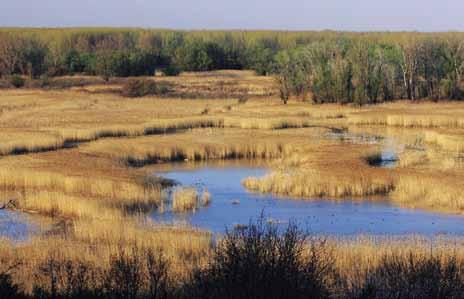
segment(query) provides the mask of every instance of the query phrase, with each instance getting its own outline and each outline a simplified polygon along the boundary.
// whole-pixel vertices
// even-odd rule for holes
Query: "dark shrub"
[[[14,87],[19,88],[23,87],[25,83],[25,81],[21,76],[17,75],[12,75],[10,79],[10,82]]]
[[[0,79],[0,89],[5,89],[14,87],[9,80],[6,80]]]
[[[181,73],[181,69],[178,67],[172,64],[170,64],[164,68],[163,71],[164,75],[169,76],[177,76]]]
[[[79,261],[67,260],[59,258],[52,254],[46,261],[39,265],[36,277],[33,292],[33,298],[58,298],[75,299],[84,298],[88,299],[97,298],[103,298],[103,287],[101,281],[103,276],[101,270],[90,263]]]
[[[135,246],[129,249],[122,249],[109,260],[109,269],[104,270],[90,262],[63,259],[52,254],[46,261],[39,265],[34,282],[33,298],[46,299],[52,298],[69,299],[117,299],[121,298],[128,299],[162,299],[173,298],[171,286],[168,273],[169,265],[162,252],[157,252],[147,249],[141,249]]]
[[[132,79],[123,85],[122,92],[123,96],[130,97],[141,97],[149,95],[153,95],[157,94],[157,86],[155,81],[147,79]]]
[[[22,298],[19,293],[18,291],[18,287],[12,282],[11,275],[7,273],[0,273],[0,298],[5,299],[13,299]]]
[[[364,285],[362,289],[356,297],[361,298],[380,298],[378,299],[391,298],[403,299],[410,298],[424,299],[456,298],[464,298],[464,290],[463,265],[453,257],[427,256],[419,256],[411,253],[408,258],[401,256],[393,255],[384,257],[382,261],[378,267],[368,274]]]
[[[205,269],[198,270],[194,275],[191,284],[186,287],[186,297],[191,298],[268,298],[328,298],[328,284],[330,276],[333,271],[330,255],[325,250],[324,242],[309,239],[307,235],[298,230],[296,226],[291,224],[282,232],[277,227],[261,220],[244,228],[235,230],[227,233],[224,239],[217,247],[211,262]]]
[[[158,84],[157,89],[157,94],[161,95],[165,95],[171,92],[171,86],[169,84],[165,83],[160,83],[162,84]]]
[[[34,79],[26,80],[24,86],[26,88],[34,88],[32,89],[41,88],[46,88],[50,86],[50,80],[48,76],[47,75],[43,75],[38,79]]]
[[[42,79],[46,84],[47,82],[47,86],[53,89],[63,89],[75,87],[82,87],[90,85],[99,84],[105,84],[106,82],[102,79],[98,77],[87,77],[73,76],[75,77],[65,76],[67,77],[63,77],[48,79]]]
[[[239,95],[238,98],[238,102],[239,104],[243,104],[247,103],[249,98],[248,93],[243,93]]]
[[[144,298],[159,299],[170,298],[168,271],[168,264],[162,253],[155,253],[150,250],[142,250],[135,246],[129,251],[122,249],[117,255],[113,256],[110,262],[110,268],[105,278],[106,292],[107,298],[120,298],[131,299]]]
[[[149,298],[154,299],[164,299],[172,297],[172,296],[168,272],[169,267],[169,263],[165,258],[162,252],[156,253],[150,250],[146,254],[146,265],[148,273],[148,279],[147,283],[148,287],[148,294]]]

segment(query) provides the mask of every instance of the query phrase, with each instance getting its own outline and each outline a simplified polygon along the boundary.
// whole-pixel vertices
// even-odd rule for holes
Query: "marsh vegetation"
[[[151,216],[163,208],[172,181],[155,172],[153,167],[168,167],[172,161],[195,167],[194,163],[229,160],[263,161],[269,170],[267,175],[250,175],[242,184],[257,196],[263,193],[298,201],[354,201],[395,205],[399,209],[405,208],[460,216],[464,210],[463,155],[464,103],[448,100],[459,98],[460,86],[445,62],[429,77],[424,77],[427,49],[448,51],[459,34],[417,35],[410,47],[395,46],[400,34],[370,35],[366,40],[356,34],[304,33],[273,33],[246,33],[250,40],[236,52],[222,51],[215,39],[236,40],[238,33],[189,33],[112,30],[102,33],[90,29],[65,32],[32,30],[1,32],[0,62],[2,75],[7,82],[14,73],[20,73],[25,80],[23,88],[2,88],[0,98],[0,201],[15,203],[2,211],[39,215],[53,224],[46,230],[35,233],[23,242],[5,239],[0,242],[0,298],[53,298],[222,298],[225,291],[232,297],[279,298],[299,297],[328,298],[461,298],[464,249],[458,236],[442,239],[434,234],[432,241],[410,236],[395,238],[371,236],[348,239],[308,234],[293,225],[279,223],[279,219],[242,223],[221,237],[187,224],[170,225],[154,222]],[[286,106],[280,100],[283,79],[258,74],[268,73],[293,79],[296,75],[267,70],[267,62],[283,63],[273,55],[309,55],[334,44],[326,63],[297,74],[296,78],[313,78],[315,85],[291,86]],[[216,199],[214,190],[198,189],[181,185],[173,196],[173,208],[185,215],[211,209],[223,199]],[[401,145],[394,168],[372,166],[383,159],[382,140],[394,139]],[[409,85],[403,86],[399,73],[405,49],[419,49],[421,54],[417,69],[405,71]],[[345,91],[322,83],[353,74],[351,98],[343,96]],[[215,58],[202,65],[192,65],[203,53],[238,54],[220,65]],[[34,52],[19,57],[13,65],[6,65],[3,55],[13,43],[20,54],[26,49]],[[152,76],[155,70],[135,67],[154,57],[161,62],[146,64],[164,70],[165,76]],[[360,76],[368,70],[383,77],[367,86]],[[177,71],[208,70],[223,68],[252,68],[259,72],[233,70],[196,73]],[[112,69],[119,58],[130,59],[130,71]],[[229,198],[231,206],[246,207],[246,198]],[[363,58],[365,53],[373,68],[355,63],[354,58]],[[171,53],[165,45],[178,38],[183,41]],[[317,69],[329,66],[329,78],[320,78]],[[352,73],[338,73],[336,66],[351,66]],[[332,102],[321,105],[301,100],[304,93],[314,102]],[[94,65],[85,59],[98,62],[98,71],[87,68]],[[382,102],[375,105],[349,105],[348,101],[363,104]],[[137,79],[117,78],[126,75],[143,77]],[[38,62],[26,67],[35,54]],[[320,40],[324,34],[331,40],[325,44]],[[338,42],[346,39],[347,52]],[[407,97],[422,101],[392,100]],[[155,51],[159,41],[162,52]],[[254,61],[240,61],[247,56]]]

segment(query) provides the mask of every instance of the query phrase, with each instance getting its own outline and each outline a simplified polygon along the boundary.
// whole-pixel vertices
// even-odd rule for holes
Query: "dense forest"
[[[176,75],[183,71],[206,71],[220,69],[251,69],[262,75],[274,75],[278,84],[281,98],[284,102],[292,96],[317,102],[333,102],[362,104],[382,102],[394,99],[460,99],[464,97],[463,89],[461,85],[464,72],[464,33],[360,33],[327,31],[315,32],[251,31],[186,31],[96,28],[62,29],[35,29],[5,28],[0,30],[0,77],[7,78],[19,75],[35,78],[80,74],[97,75],[107,79],[111,77],[152,76],[158,69],[167,75]]]

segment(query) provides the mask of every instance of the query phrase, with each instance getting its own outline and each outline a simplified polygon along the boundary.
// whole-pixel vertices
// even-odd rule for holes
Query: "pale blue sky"
[[[346,30],[389,30],[393,31],[404,30],[433,31],[464,30],[464,0],[295,0],[0,0],[0,26],[68,27],[73,26],[117,26],[186,29],[271,29],[294,30],[319,30],[323,29]]]

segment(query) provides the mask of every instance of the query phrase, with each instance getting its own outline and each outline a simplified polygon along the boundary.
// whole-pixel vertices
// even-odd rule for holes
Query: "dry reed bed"
[[[203,206],[204,207],[209,205],[211,201],[211,196],[209,192],[205,190],[200,194],[196,188],[188,187],[182,187],[174,190],[172,196],[172,210],[175,212],[181,212],[196,211],[199,207]]]
[[[418,167],[427,165],[429,163],[429,159],[428,154],[426,151],[411,150],[407,150],[403,152],[399,155],[399,157],[398,166],[402,168],[413,167]]]
[[[255,159],[268,159],[279,158],[286,155],[302,144],[316,142],[323,129],[315,128],[310,129],[275,131],[245,130],[233,129],[197,129],[172,135],[156,136],[151,136],[136,138],[105,139],[82,146],[79,151],[87,154],[121,160],[130,165],[137,166],[154,163],[182,160],[186,159],[191,160],[236,159],[240,158]]]
[[[312,171],[300,171],[296,173],[288,174],[279,172],[271,174],[262,178],[248,178],[243,181],[244,186],[251,191],[257,191],[263,193],[271,193],[298,198],[320,198],[343,199],[347,197],[362,197],[378,195],[386,195],[394,188],[394,184],[392,180],[385,180],[379,179],[370,174],[365,175],[361,174],[354,178],[346,176],[331,176],[322,172]]]
[[[54,191],[50,192],[41,190],[42,191],[26,191],[18,195],[16,204],[16,208],[25,211],[31,211],[54,218],[75,219],[81,219],[120,220],[124,218],[124,213],[119,209],[112,207],[111,204],[105,203],[97,199],[85,198],[77,196],[71,196],[64,193]]]
[[[131,137],[149,135],[172,133],[179,131],[193,128],[222,127],[224,122],[222,119],[209,117],[189,117],[191,118],[171,119],[162,119],[138,125],[119,125],[103,126],[96,128],[72,128],[61,129],[54,135],[50,136],[47,132],[41,131],[31,132],[28,134],[22,133],[11,134],[12,136],[0,136],[0,155],[5,155],[31,153],[47,151],[52,151],[69,147],[74,143],[93,141],[103,138],[110,137]]]
[[[405,101],[399,101],[399,102],[384,104],[378,106],[363,108],[358,112],[352,113],[348,116],[349,123],[356,125],[376,125],[419,128],[437,128],[441,127],[448,128],[464,128],[464,106],[462,103],[450,102],[443,102],[437,103],[427,102],[423,102],[415,104]]]
[[[162,181],[155,178],[148,179],[149,170],[128,168],[120,164],[120,160],[145,163],[183,159],[203,160],[234,158],[279,158],[290,153],[299,144],[312,143],[324,130],[315,128],[299,130],[269,131],[229,129],[197,129],[178,134],[132,138],[107,139],[89,143],[77,148],[54,152],[6,157],[0,160],[0,189],[14,192],[20,210],[37,212],[49,216],[70,219],[121,219],[127,212],[150,209],[160,205],[164,197],[162,189]],[[242,143],[245,138],[248,143]]]
[[[128,99],[112,94],[102,94],[94,95],[82,92],[68,91],[11,90],[3,92],[0,101],[1,112],[0,123],[0,153],[4,155],[25,150],[32,152],[61,147],[68,141],[87,141],[110,136],[129,136],[151,134],[194,127],[215,126],[222,126],[221,120],[217,121],[215,117],[201,115],[205,109],[222,111],[223,107],[236,104],[238,100],[190,100],[153,98],[135,99]]]
[[[399,176],[395,185],[395,189],[390,196],[391,200],[403,206],[414,208],[421,208],[436,211],[441,211],[460,214],[464,213],[464,186],[462,183],[464,177],[464,173],[452,171],[439,171],[437,170],[432,173],[429,171],[419,171],[412,173],[405,173]]]
[[[119,179],[108,179],[92,177],[68,176],[63,174],[45,171],[23,170],[18,170],[3,168],[0,171],[0,185],[2,189],[20,192],[24,190],[35,190],[58,191],[71,195],[95,197],[105,199],[114,203],[140,204],[153,202],[151,203],[155,204],[159,202],[160,189],[151,189],[135,182],[118,180]]]
[[[108,271],[110,260],[123,249],[129,254],[135,254],[132,240],[123,238],[129,234],[131,228],[109,227],[104,225],[103,230],[108,229],[121,233],[115,240],[112,234],[103,236],[109,242],[103,242],[95,238],[102,238],[101,232],[87,239],[84,243],[77,239],[55,237],[51,238],[36,238],[29,243],[14,246],[7,241],[0,242],[0,259],[5,267],[18,264],[17,270],[12,272],[14,281],[19,284],[20,288],[27,293],[32,292],[32,286],[45,284],[39,271],[50,264],[50,259],[57,263],[71,262],[75,265],[84,265],[93,271],[102,272]],[[364,283],[366,273],[377,268],[382,262],[386,256],[394,256],[408,261],[412,254],[416,257],[437,256],[442,262],[455,257],[459,263],[464,260],[464,247],[462,241],[437,237],[432,241],[426,238],[413,236],[401,238],[378,238],[361,236],[354,239],[326,239],[323,255],[333,259],[335,271],[341,276],[342,281],[348,284],[347,288],[356,287]],[[160,228],[143,232],[146,238],[138,240],[137,247],[141,249],[152,249],[156,251],[162,250],[170,262],[169,275],[180,285],[185,282],[194,267],[202,266],[209,261],[211,254],[211,240],[210,235],[193,230],[178,228]]]
[[[187,117],[189,118],[169,119],[160,119],[139,125],[116,125],[105,127],[90,129],[64,129],[60,130],[61,137],[69,142],[74,142],[93,141],[101,138],[110,137],[132,137],[148,135],[163,134],[194,128],[223,127],[223,120],[219,118],[207,117]]]
[[[13,272],[13,280],[27,293],[31,294],[33,284],[42,284],[41,278],[39,274],[40,268],[49,263],[50,258],[54,258],[55,262],[68,261],[103,271],[108,271],[109,263],[112,257],[124,250],[129,253],[133,250],[134,244],[140,249],[150,249],[156,252],[162,252],[169,261],[169,275],[176,281],[185,280],[194,267],[206,263],[211,252],[211,237],[209,233],[201,232],[185,227],[151,227],[146,224],[143,228],[135,222],[127,219],[123,221],[86,221],[76,222],[73,226],[72,232],[64,236],[47,236],[35,238],[26,243],[14,244],[6,240],[0,240],[0,260],[3,266],[19,265]]]
[[[433,164],[424,158],[423,154],[409,158],[405,161],[403,156],[400,156],[400,168],[388,169],[369,166],[362,158],[370,155],[365,146],[347,144],[342,146],[323,147],[323,152],[319,153],[314,149],[310,150],[298,157],[286,157],[280,163],[280,168],[265,177],[257,178],[248,178],[243,181],[243,185],[251,191],[281,195],[299,198],[321,198],[344,199],[348,197],[353,198],[366,198],[377,195],[387,196],[391,201],[401,206],[450,213],[464,213],[464,186],[462,182],[464,178],[464,173],[462,169],[451,168],[445,169],[439,165]]]
[[[442,131],[431,131],[429,130],[424,132],[424,140],[425,142],[438,145],[441,148],[447,151],[459,153],[464,153],[464,130]]]
[[[347,144],[342,145],[333,143],[303,147],[291,155],[286,157],[279,163],[280,169],[262,178],[248,178],[243,181],[244,186],[251,190],[267,193],[303,198],[320,197],[338,198],[367,196],[388,194],[394,187],[394,173],[386,169],[371,167],[363,158],[372,154],[376,147],[367,145]]]
[[[422,162],[423,156],[399,159],[401,167],[392,170],[370,167],[363,158],[379,150],[377,146],[361,144],[341,144],[335,140],[322,142],[320,136],[327,133],[330,127],[352,125],[377,125],[401,127],[418,127],[426,142],[437,144],[446,149],[460,151],[462,147],[456,129],[463,126],[464,105],[460,103],[425,103],[418,105],[403,102],[360,108],[332,105],[319,106],[295,101],[283,106],[277,99],[253,99],[239,104],[237,100],[191,100],[148,98],[129,100],[113,94],[98,94],[74,91],[6,91],[0,98],[0,154],[6,155],[17,152],[59,148],[71,141],[92,141],[76,148],[53,152],[0,158],[0,188],[18,193],[19,208],[58,218],[71,219],[70,224],[62,235],[39,238],[15,248],[5,249],[5,243],[0,243],[1,256],[7,255],[1,248],[25,262],[17,280],[27,283],[37,265],[51,252],[75,259],[87,259],[105,268],[108,257],[122,247],[134,242],[150,248],[163,248],[174,264],[173,271],[185,276],[195,264],[206,262],[212,240],[208,234],[185,228],[160,228],[144,221],[144,215],[129,213],[127,208],[158,205],[163,195],[160,181],[146,179],[147,170],[124,167],[120,160],[135,166],[182,159],[201,160],[236,158],[276,158],[273,175],[259,179],[248,179],[243,183],[250,189],[299,197],[363,197],[388,193],[392,200],[402,205],[451,212],[462,211],[464,206],[462,181],[464,174],[455,168],[437,171],[438,167],[428,151],[426,160]],[[340,267],[349,274],[359,260],[360,267],[370,267],[382,251],[405,248],[403,244],[379,247],[357,243],[334,247]],[[186,89],[202,90],[210,84],[224,85],[219,79],[190,74],[186,77],[174,79]],[[242,82],[257,90],[264,84],[250,77]],[[383,127],[379,135],[393,134]],[[433,133],[422,132],[422,128],[434,128]],[[300,129],[275,130],[295,127]],[[410,144],[416,143],[412,135]]]
[[[19,201],[19,206],[27,210],[31,210],[49,215],[54,213],[64,217],[72,217],[91,214],[98,215],[104,209],[101,204],[107,207],[118,207],[124,209],[142,209],[158,205],[163,195],[161,182],[155,178],[146,179],[145,173],[134,170],[130,171],[110,160],[99,157],[94,157],[80,153],[78,149],[19,156],[6,157],[0,160],[0,189],[12,192],[17,195],[13,197]]]
[[[464,128],[464,120],[461,116],[449,115],[425,115],[421,114],[417,115],[408,115],[406,111],[405,114],[397,115],[386,115],[382,114],[374,115],[367,113],[362,113],[355,115],[349,116],[349,123],[357,125],[379,125],[390,126],[407,127],[430,128],[442,127],[451,128]]]
[[[58,149],[64,147],[65,142],[64,142],[63,138],[54,134],[47,134],[47,132],[31,132],[25,131],[21,132],[5,130],[3,129],[0,133],[0,156],[33,152],[49,151]],[[40,138],[36,137],[40,134]]]
[[[349,114],[360,111],[360,109],[347,106],[343,106],[334,104],[314,105],[306,102],[296,101],[290,101],[287,105],[283,106],[281,102],[274,97],[269,97],[267,98],[253,99],[244,104],[232,106],[231,113],[245,117],[258,117],[263,118],[286,117],[303,117],[309,119],[321,120],[325,119],[333,121],[337,121],[341,119],[346,118]]]
[[[172,195],[172,208],[174,212],[179,212],[194,211],[198,208],[199,202],[200,197],[196,189],[191,187],[183,187],[185,188],[180,188],[174,191]]]
[[[381,263],[385,256],[396,256],[408,261],[412,254],[415,256],[434,256],[439,257],[441,261],[455,257],[460,261],[464,261],[464,245],[462,239],[448,239],[445,237],[436,236],[433,240],[419,236],[412,236],[400,238],[390,237],[378,237],[360,236],[353,239],[329,239],[328,244],[332,251],[336,269],[349,284],[355,286],[365,279],[364,274],[368,271],[375,269]]]

